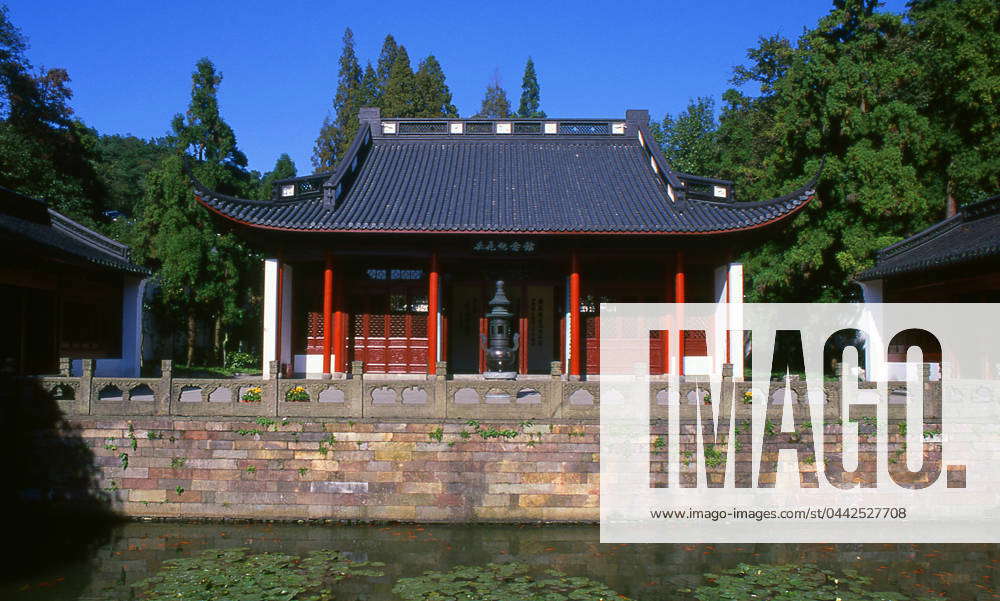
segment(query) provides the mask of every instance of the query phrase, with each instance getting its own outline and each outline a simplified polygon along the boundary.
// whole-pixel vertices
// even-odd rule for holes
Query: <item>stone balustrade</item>
[[[172,361],[163,360],[160,378],[122,378],[94,377],[92,360],[83,360],[81,376],[69,376],[69,360],[62,361],[60,376],[35,376],[21,379],[22,394],[49,394],[67,416],[300,417],[340,419],[487,419],[496,420],[557,419],[596,421],[599,417],[600,381],[567,381],[555,372],[549,377],[520,380],[449,379],[443,375],[402,379],[362,373],[361,365],[354,365],[347,379],[278,379],[276,364],[271,363],[269,379],[214,379],[173,377]],[[769,397],[769,405],[783,405],[784,395],[791,395],[795,413],[808,416],[808,382],[792,377],[787,383],[772,382],[769,390],[753,390],[757,398]],[[737,413],[750,410],[744,396],[753,384],[733,379],[728,365],[721,382],[722,416],[731,415],[732,402],[737,404]],[[680,379],[681,419],[693,419],[697,408],[711,392],[707,380]],[[654,378],[650,383],[650,419],[667,419],[670,381]],[[825,381],[822,388],[825,417],[834,418],[841,416],[841,381]],[[889,418],[905,418],[905,382],[888,382]],[[925,365],[924,395],[940,398],[940,382],[928,382]],[[876,395],[875,383],[861,383],[859,396]],[[439,374],[445,373],[446,365],[441,361]]]

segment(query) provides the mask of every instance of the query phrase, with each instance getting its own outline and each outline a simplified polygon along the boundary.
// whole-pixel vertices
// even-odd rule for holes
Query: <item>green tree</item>
[[[936,150],[932,171],[941,175],[935,186],[935,196],[943,199],[942,208],[983,198],[1000,190],[1000,59],[1000,4],[990,0],[915,0],[909,3],[909,19],[912,23],[915,41],[914,58],[923,67],[923,76],[914,79],[914,92],[926,106],[925,112],[931,119]]]
[[[414,116],[421,117],[458,117],[457,108],[452,103],[452,95],[445,81],[445,76],[439,62],[431,55],[421,61],[414,76],[415,105]]]
[[[135,215],[139,209],[144,188],[145,178],[170,151],[169,147],[165,140],[156,138],[148,140],[131,135],[100,135],[97,141],[98,158],[96,168],[108,194],[105,206],[109,209],[118,210],[130,216]]]
[[[362,106],[363,98],[361,87],[362,74],[355,50],[353,32],[347,27],[343,37],[343,48],[339,63],[338,85],[333,102],[333,116],[328,115],[325,119],[315,144],[312,160],[315,171],[320,172],[332,170],[343,155],[358,129],[358,109]]]
[[[69,74],[63,69],[35,70],[26,56],[27,40],[9,18],[8,9],[0,4],[0,184],[28,195],[45,199],[57,210],[89,225],[94,224],[102,209],[104,190],[94,168],[96,158],[96,133],[74,117],[69,102],[72,97]]]
[[[389,72],[388,79],[385,83],[379,105],[382,110],[383,115],[390,117],[416,117],[416,84],[407,51],[404,46],[400,45],[396,49],[395,60]]]
[[[511,117],[510,104],[500,79],[498,70],[486,88],[479,112],[473,117],[480,118],[507,118]]]
[[[230,126],[223,120],[219,111],[217,94],[222,78],[221,73],[216,72],[214,65],[208,58],[202,58],[197,62],[195,71],[192,77],[192,93],[189,107],[185,114],[177,114],[172,121],[172,128],[179,147],[199,161],[240,169],[245,169],[248,160],[237,147],[235,134]]]
[[[280,180],[297,176],[297,170],[293,161],[287,153],[283,153],[277,160],[273,169],[265,174],[261,180],[256,196],[257,200],[270,200],[272,197],[272,191],[274,182]]]
[[[683,172],[701,175],[713,175],[718,172],[718,159],[717,124],[714,113],[714,100],[709,97],[701,97],[691,101],[686,109],[676,116],[668,114],[664,117],[662,124],[656,133],[666,159],[673,169]]]
[[[817,185],[818,200],[794,217],[785,229],[744,255],[749,279],[747,292],[750,300],[840,300],[853,295],[852,278],[871,263],[874,251],[929,223],[934,214],[924,176],[930,154],[931,124],[908,93],[911,80],[921,74],[921,67],[913,58],[913,41],[901,16],[877,11],[877,0],[838,0],[830,13],[802,35],[795,46],[779,38],[764,38],[748,55],[750,64],[735,70],[734,84],[756,83],[762,94],[754,99],[734,90],[727,92],[718,131],[721,175],[736,178],[742,199],[762,199],[793,189],[816,170],[824,156],[827,164]]]
[[[366,65],[363,73],[359,90],[359,106],[378,106],[381,94],[379,84],[378,76],[370,61]]]
[[[172,142],[175,148],[146,179],[142,219],[137,232],[140,243],[136,247],[138,258],[154,268],[159,285],[158,312],[184,324],[187,334],[185,358],[189,365],[193,362],[200,323],[211,324],[215,360],[221,359],[224,343],[223,327],[239,322],[248,305],[248,275],[254,267],[252,256],[232,234],[218,231],[208,212],[196,204],[185,165],[186,161],[192,162],[191,173],[207,186],[227,193],[241,193],[247,189],[249,177],[242,168],[247,161],[236,145],[235,135],[219,112],[217,94],[221,76],[207,58],[198,62],[192,77],[191,101],[187,113],[174,117]]]
[[[377,79],[376,100],[379,100],[381,96],[388,84],[392,69],[396,61],[400,47],[395,40],[393,36],[390,34],[385,37],[376,65],[375,72]]]
[[[526,63],[522,80],[522,90],[518,112],[518,116],[524,118],[546,118],[545,112],[540,110],[540,90],[533,60],[529,57]]]

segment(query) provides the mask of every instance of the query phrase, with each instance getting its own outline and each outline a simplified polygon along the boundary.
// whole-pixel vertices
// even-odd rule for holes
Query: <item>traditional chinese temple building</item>
[[[914,235],[877,252],[875,266],[859,274],[858,281],[866,303],[965,302],[1000,303],[1000,195],[963,206],[945,219]],[[917,345],[924,349],[925,359],[931,366],[932,379],[940,376],[941,349],[939,343],[921,331],[913,330],[896,336],[888,346],[889,378],[904,379],[906,355],[909,346]]]
[[[776,233],[771,227],[803,208],[814,195],[813,181],[783,197],[757,202],[735,202],[732,182],[674,172],[667,163],[649,129],[647,111],[629,110],[623,119],[516,120],[382,118],[378,109],[361,109],[359,132],[336,171],[278,181],[269,201],[256,201],[225,196],[196,184],[196,199],[269,257],[265,261],[263,361],[280,360],[283,373],[316,377],[346,373],[352,361],[362,361],[365,373],[406,374],[479,374],[485,370],[480,338],[486,331],[486,306],[498,279],[504,280],[520,341],[516,370],[523,375],[561,373],[573,378],[599,374],[600,302],[727,302],[727,314],[736,316],[743,297],[743,266],[732,261],[737,248]],[[681,339],[681,374],[706,374],[729,362],[742,374],[743,342],[731,335],[716,357],[708,357],[705,338],[689,331]],[[651,371],[658,375],[668,370],[665,336],[654,335],[650,347]]]
[[[908,238],[878,251],[875,265],[858,276],[866,302],[1000,302],[1000,195],[962,207],[944,220]]]
[[[140,372],[143,310],[142,299],[148,271],[130,260],[129,247],[106,237],[49,208],[40,200],[0,187],[0,250],[4,258],[0,265],[0,375],[50,374],[59,371],[59,357],[75,359],[78,374],[81,359],[95,359],[95,374],[103,376],[138,376]]]

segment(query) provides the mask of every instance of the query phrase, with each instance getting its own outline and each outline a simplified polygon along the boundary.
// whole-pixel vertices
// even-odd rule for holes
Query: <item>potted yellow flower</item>
[[[307,402],[310,400],[308,392],[301,386],[296,386],[287,391],[284,399],[289,402]]]

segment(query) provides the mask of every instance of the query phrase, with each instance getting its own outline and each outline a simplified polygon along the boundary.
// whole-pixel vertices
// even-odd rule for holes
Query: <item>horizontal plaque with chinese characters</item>
[[[494,240],[478,240],[473,245],[473,251],[489,253],[508,253],[513,254],[528,253],[532,253],[536,251],[537,246],[536,242],[529,240],[525,241],[513,240],[504,240],[500,241]]]

